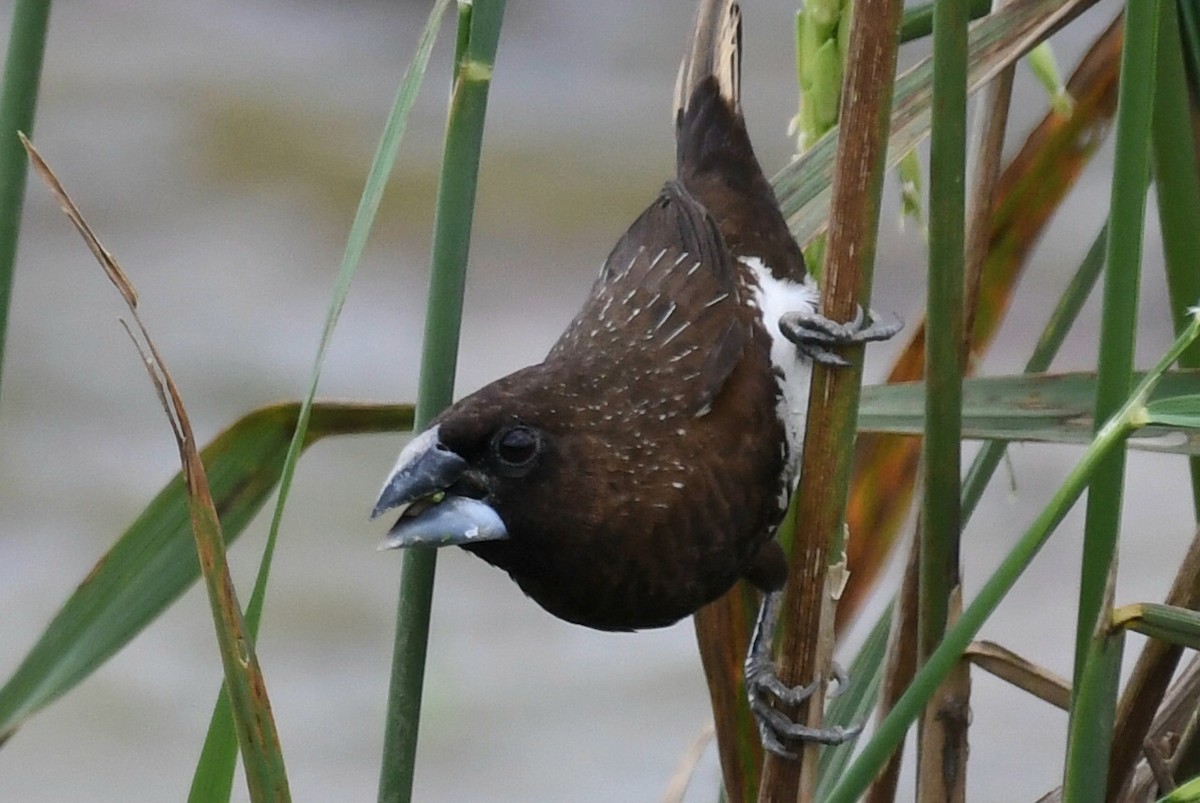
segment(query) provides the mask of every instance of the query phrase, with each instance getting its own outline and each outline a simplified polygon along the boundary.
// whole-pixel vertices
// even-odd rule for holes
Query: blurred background
[[[35,142],[140,291],[144,316],[184,394],[204,442],[251,408],[303,394],[345,238],[379,133],[429,7],[427,2],[146,2],[78,0],[53,8]],[[519,0],[509,3],[491,97],[459,367],[459,395],[541,357],[577,308],[612,244],[674,167],[669,99],[690,28],[694,2]],[[710,719],[690,622],[640,635],[601,634],[559,622],[525,599],[503,574],[456,550],[440,558],[416,788],[417,800],[652,800],[659,797],[688,745]],[[139,360],[118,323],[121,302],[40,183],[31,177],[5,358],[0,426],[0,677],[6,678],[87,571],[178,467],[175,446]],[[297,800],[369,800],[376,793],[400,556],[375,551],[387,525],[366,516],[403,439],[366,437],[321,442],[301,461],[276,560],[259,649]],[[205,597],[196,589],[73,693],[34,718],[0,752],[0,801],[167,801],[185,796],[221,675]],[[356,279],[325,369],[321,398],[414,400],[435,184],[448,85],[453,19],[447,19],[367,256]],[[1067,717],[976,674],[970,782],[974,800],[1031,800],[1056,784]],[[1128,531],[1117,602],[1161,598],[1186,542],[1191,515],[1182,460],[1137,454],[1129,463]],[[1108,157],[1102,152],[1040,245],[985,373],[1019,371],[1059,291],[1101,224],[1108,195]],[[1075,603],[1081,518],[1072,514],[984,634],[1069,677],[1073,632],[1069,618],[1044,614]],[[791,0],[747,0],[743,97],[752,135],[768,174],[784,167],[794,150],[785,128],[796,107]],[[1069,448],[1014,447],[1011,476],[997,477],[964,542],[968,595],[1050,496],[1077,453]],[[874,304],[915,322],[923,302],[924,243],[917,225],[899,226],[895,188],[888,186]],[[1153,360],[1171,339],[1160,274],[1151,266],[1143,292],[1142,365]],[[1103,1],[1056,42],[1065,74],[1117,7]],[[248,597],[267,525],[263,515],[230,552],[243,601]],[[1011,146],[1043,112],[1046,98],[1022,69],[1018,77]],[[1091,367],[1097,306],[1093,299],[1058,368]],[[715,800],[718,770],[710,748],[688,799]],[[870,350],[867,381],[882,377],[899,342]],[[842,649],[846,660],[878,609],[875,605]],[[1149,227],[1146,258],[1161,265],[1154,226]],[[0,0],[0,20],[9,21],[12,0]]]

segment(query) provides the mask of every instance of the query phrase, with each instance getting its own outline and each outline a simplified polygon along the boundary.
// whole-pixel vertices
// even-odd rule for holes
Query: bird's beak
[[[437,425],[413,439],[402,451],[395,467],[385,483],[372,514],[372,518],[397,507],[406,506],[381,548],[460,545],[508,538],[507,528],[494,509],[482,500],[454,494],[448,491],[466,472],[468,465],[464,459],[441,443]]]

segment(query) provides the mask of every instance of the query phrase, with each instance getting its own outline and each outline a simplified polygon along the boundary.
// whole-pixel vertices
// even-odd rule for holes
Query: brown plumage
[[[713,221],[679,185],[672,183],[626,234],[611,255],[586,305],[542,363],[493,383],[448,410],[435,421],[442,444],[465,458],[481,479],[478,489],[505,522],[510,538],[467,546],[469,550],[509,572],[522,589],[557,617],[600,629],[636,629],[670,624],[718,596],[753,568],[779,517],[783,475],[783,429],[775,410],[779,389],[769,362],[770,344]],[[542,444],[535,469],[522,476],[496,477],[495,438],[513,425],[537,430]],[[760,575],[776,586],[782,582],[781,564]]]
[[[773,538],[795,480],[811,358],[834,360],[825,347],[853,337],[816,315],[816,292],[751,145],[739,103],[741,16],[731,0],[704,0],[676,88],[677,175],[624,234],[608,257],[582,309],[542,362],[502,378],[453,405],[403,451],[375,511],[408,505],[388,540],[394,546],[458,544],[509,573],[523,590],[553,615],[605,631],[667,626],[715,599],[744,577],[766,592],[779,590],[787,577],[783,554]],[[753,703],[762,694],[757,680],[769,674],[769,635],[758,639],[748,672]],[[814,343],[799,335],[800,351],[780,331],[779,316],[786,312],[817,323]],[[780,741],[764,731],[767,746],[783,751]],[[835,742],[847,733],[814,732]],[[773,608],[764,605],[764,631]]]

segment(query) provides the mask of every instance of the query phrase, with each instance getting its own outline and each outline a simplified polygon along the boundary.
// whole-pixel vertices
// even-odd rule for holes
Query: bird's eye
[[[533,468],[542,449],[542,437],[540,432],[527,426],[517,425],[500,430],[493,439],[492,449],[499,465],[513,476],[522,476]]]

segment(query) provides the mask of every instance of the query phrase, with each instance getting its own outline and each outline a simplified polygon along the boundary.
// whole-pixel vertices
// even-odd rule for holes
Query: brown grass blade
[[[22,135],[21,139],[33,164],[124,300],[139,332],[124,324],[140,354],[172,428],[180,454],[198,556],[208,592],[225,675],[226,689],[230,696],[251,799],[283,801],[291,800],[279,742],[265,685],[252,642],[247,636],[225,557],[224,541],[206,476],[182,397],[138,312],[136,290],[109,251],[101,243],[54,174],[30,142]]]
[[[706,747],[715,737],[715,727],[710,723],[703,728],[692,741],[675,770],[664,794],[661,803],[683,803],[687,789]]]
[[[693,619],[711,702],[726,799],[733,801],[754,801],[758,795],[760,769],[763,761],[763,750],[746,700],[744,680],[744,662],[757,604],[757,592],[744,582],[739,582],[734,589],[696,613]]]
[[[995,676],[1064,711],[1069,710],[1071,689],[1069,681],[1047,669],[1036,664],[994,642],[986,641],[976,641],[965,651],[964,656],[973,664]]]

